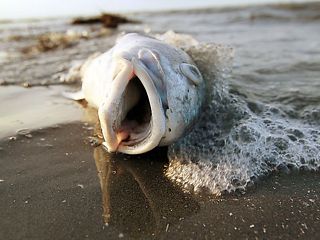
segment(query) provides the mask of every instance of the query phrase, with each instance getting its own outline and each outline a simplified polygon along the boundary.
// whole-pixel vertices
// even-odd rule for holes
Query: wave
[[[226,22],[230,23],[247,21],[251,22],[268,21],[301,21],[303,22],[316,21],[320,20],[320,2],[307,2],[305,3],[293,3],[277,4],[257,5],[241,6],[235,7],[211,8],[195,9],[176,11],[168,11],[164,13],[168,15],[187,14],[192,17],[192,14],[223,14],[227,17]],[[163,12],[160,14],[164,14]]]
[[[244,190],[262,177],[276,171],[282,171],[289,172],[293,170],[320,170],[320,129],[317,118],[320,113],[320,109],[311,109],[309,116],[305,115],[308,119],[294,119],[279,108],[270,104],[266,104],[251,102],[229,92],[227,78],[231,70],[233,54],[232,49],[221,45],[211,44],[199,44],[187,47],[185,43],[184,48],[194,60],[207,83],[207,97],[208,101],[199,121],[192,132],[176,143],[169,147],[169,165],[166,171],[166,176],[179,185],[186,191],[198,193],[205,192],[215,195],[219,195],[225,192]],[[181,47],[181,36],[170,33],[166,35],[170,43],[178,42]],[[191,42],[189,37],[186,43]]]

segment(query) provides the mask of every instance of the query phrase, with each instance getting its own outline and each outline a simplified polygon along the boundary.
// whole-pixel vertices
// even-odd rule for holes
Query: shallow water
[[[197,44],[191,47],[185,46],[186,50],[193,59],[202,73],[206,83],[207,94],[206,98],[207,102],[199,120],[190,133],[176,143],[169,146],[169,159],[170,165],[165,174],[171,179],[179,184],[186,190],[198,193],[204,190],[210,194],[219,195],[224,192],[230,192],[244,189],[263,176],[279,170],[288,172],[300,169],[318,170],[320,165],[320,151],[319,126],[317,116],[320,108],[316,107],[310,111],[303,112],[301,116],[286,113],[283,109],[273,103],[262,103],[249,98],[245,98],[229,88],[227,80],[229,76],[233,51],[229,48],[214,44]],[[185,37],[169,33],[165,35],[172,41],[181,43]]]
[[[66,90],[66,88],[59,86],[26,88],[15,86],[0,87],[1,104],[0,107],[0,139],[18,134],[27,135],[33,129],[42,128],[62,123],[66,123],[76,121],[83,118],[83,112],[81,109],[80,105],[74,103],[63,97],[62,92]]]
[[[200,128],[180,143],[169,148],[169,161],[166,157],[167,149],[161,149],[149,155],[136,158],[119,155],[110,156],[98,148],[90,147],[90,140],[95,146],[98,138],[90,130],[96,116],[87,108],[61,99],[58,95],[59,88],[29,88],[1,86],[0,95],[2,103],[11,103],[14,107],[1,106],[1,118],[29,119],[23,129],[28,128],[32,132],[17,135],[17,139],[2,139],[0,146],[1,163],[0,184],[2,197],[0,206],[4,211],[0,238],[13,239],[31,238],[36,239],[49,238],[48,233],[56,234],[57,239],[90,237],[95,239],[108,237],[149,238],[178,238],[193,236],[225,238],[246,237],[287,238],[296,237],[317,239],[319,220],[319,173],[295,173],[296,168],[319,170],[320,92],[320,46],[319,3],[301,5],[265,6],[218,10],[210,9],[179,12],[143,13],[132,16],[144,22],[138,25],[124,25],[118,30],[100,33],[99,26],[68,26],[68,19],[35,22],[31,24],[15,23],[0,25],[0,84],[5,85],[36,85],[65,84],[61,80],[74,61],[84,59],[94,52],[108,50],[120,31],[150,31],[154,33],[162,33],[170,29],[178,32],[190,34],[198,40],[223,44],[217,49],[213,64],[219,70],[222,65],[229,69],[231,56],[224,46],[229,45],[234,49],[233,71],[231,75],[213,74],[215,82],[208,118]],[[66,34],[71,31],[87,36],[73,39],[71,44],[44,52],[25,54],[22,49],[38,44],[38,36],[50,31]],[[217,201],[191,195],[185,191],[205,191],[218,195],[222,192],[244,186],[251,186],[247,195],[220,197]],[[21,128],[19,124],[0,121],[2,137],[13,134]],[[72,124],[32,131],[49,125],[73,120],[84,121],[88,124]],[[57,114],[52,118],[36,119],[33,115],[44,115],[48,108]],[[277,173],[269,178],[260,178],[272,172]],[[256,183],[257,177],[263,181],[252,186],[251,181]],[[231,152],[235,148],[240,149],[242,154]],[[224,167],[217,168],[217,163],[227,163]],[[209,129],[198,134],[202,127]],[[8,96],[17,96],[9,101]],[[210,75],[209,69],[202,69]]]

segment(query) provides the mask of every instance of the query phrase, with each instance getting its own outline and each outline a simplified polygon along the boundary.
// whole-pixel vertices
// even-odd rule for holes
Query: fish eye
[[[186,63],[181,63],[180,65],[180,69],[183,74],[190,80],[191,80],[193,84],[198,85],[202,82],[202,76],[200,72],[196,66]]]

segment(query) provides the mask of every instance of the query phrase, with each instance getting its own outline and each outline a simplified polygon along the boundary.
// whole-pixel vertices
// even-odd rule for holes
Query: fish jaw
[[[148,74],[148,70],[140,60],[134,57],[130,60],[122,59],[124,66],[112,82],[110,91],[106,101],[99,106],[98,113],[102,131],[105,141],[103,144],[109,152],[120,152],[128,154],[140,154],[149,151],[158,146],[165,133],[166,125],[166,121],[161,98],[154,83],[155,80]],[[135,78],[135,77],[139,79],[147,95],[151,111],[151,117],[149,122],[142,127],[133,121],[127,121],[126,116],[128,112],[136,103],[139,96],[135,96],[135,89],[128,89],[128,86],[131,80]],[[126,91],[133,91],[128,94]],[[129,99],[125,99],[129,94]]]

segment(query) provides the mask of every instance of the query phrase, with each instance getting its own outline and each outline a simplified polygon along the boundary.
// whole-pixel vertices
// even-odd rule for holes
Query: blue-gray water
[[[164,29],[169,28],[177,32],[190,34],[201,41],[231,46],[235,51],[234,56],[233,73],[228,77],[211,75],[212,69],[227,68],[223,63],[231,53],[223,51],[210,59],[210,55],[216,54],[215,50],[207,49],[188,53],[193,57],[201,59],[196,62],[208,79],[217,78],[210,91],[210,102],[204,111],[199,124],[191,134],[169,148],[169,158],[170,164],[167,170],[167,176],[189,191],[199,191],[204,190],[214,194],[219,194],[224,191],[230,191],[250,185],[262,176],[281,170],[289,172],[301,169],[318,170],[320,165],[320,80],[319,76],[320,66],[320,50],[319,4],[311,5],[289,5],[232,9],[222,11],[208,10],[170,13],[144,16],[143,20],[149,23],[151,30],[160,32]],[[207,60],[202,61],[201,57]]]

